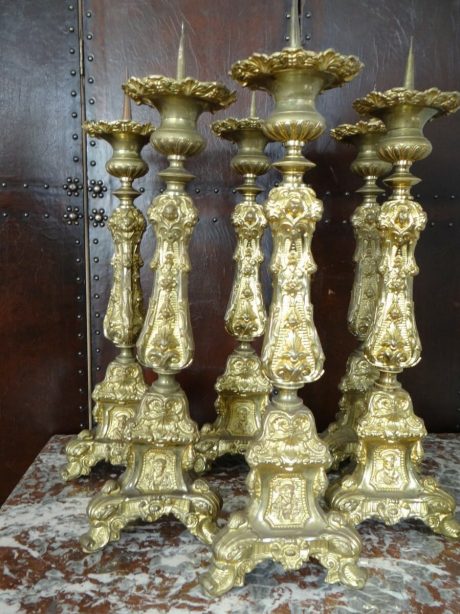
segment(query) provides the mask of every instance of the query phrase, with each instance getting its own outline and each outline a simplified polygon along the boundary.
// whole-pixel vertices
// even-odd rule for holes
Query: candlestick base
[[[358,440],[356,433],[357,424],[364,412],[366,407],[365,395],[378,378],[379,374],[378,370],[370,364],[363,354],[363,350],[359,348],[352,353],[347,362],[346,373],[341,382],[339,387],[342,392],[342,396],[339,403],[339,411],[334,422],[330,425],[322,436],[333,458],[331,469],[335,470],[345,461],[355,459],[357,454]]]
[[[226,528],[216,536],[213,545],[213,560],[209,571],[204,574],[201,583],[205,591],[213,596],[218,596],[236,586],[243,585],[245,575],[264,559],[268,558],[281,563],[286,570],[297,570],[311,557],[318,559],[328,570],[326,582],[341,582],[352,587],[363,587],[367,573],[356,564],[362,547],[359,536],[347,523],[346,516],[336,512],[326,513],[319,507],[318,499],[326,488],[327,480],[324,469],[331,461],[326,445],[317,436],[312,414],[298,398],[297,409],[283,410],[282,404],[274,400],[265,415],[262,433],[249,445],[247,457],[251,469],[247,481],[251,502],[246,511],[233,513]]]
[[[61,472],[62,478],[67,481],[90,473],[91,469],[99,462],[104,460],[116,465],[125,465],[127,461],[128,441],[128,433],[127,426],[134,416],[137,407],[148,388],[144,381],[142,370],[137,362],[123,363],[116,359],[109,364],[104,380],[95,386],[93,396],[95,403],[93,413],[97,426],[92,430],[85,429],[79,433],[77,437],[69,442],[66,447],[67,464]]]
[[[91,552],[103,548],[108,542],[120,539],[120,530],[133,520],[139,519],[151,522],[164,515],[171,514],[183,522],[190,532],[206,543],[211,543],[213,534],[217,531],[216,520],[221,504],[220,497],[212,491],[204,480],[192,481],[188,472],[193,467],[194,459],[193,445],[198,438],[198,429],[189,416],[186,395],[171,375],[164,375],[158,379],[144,396],[130,430],[130,443],[128,452],[127,469],[119,481],[110,480],[105,486],[102,493],[93,498],[88,507],[87,513],[91,529],[80,539],[84,551]]]
[[[435,532],[450,537],[460,537],[460,524],[454,519],[455,501],[453,497],[441,489],[434,478],[420,475],[419,465],[423,457],[422,440],[426,433],[423,421],[414,414],[410,396],[397,381],[390,387],[377,382],[367,396],[366,402],[367,412],[358,420],[357,431],[359,442],[357,452],[357,464],[353,472],[344,476],[330,486],[325,496],[331,508],[347,514],[351,522],[356,525],[368,518],[376,518],[392,526],[405,518],[417,518],[423,521]]]
[[[196,459],[194,468],[196,472],[200,473],[209,468],[213,461],[224,454],[244,454],[249,444],[261,426],[262,416],[268,403],[271,384],[263,372],[261,360],[252,347],[247,344],[243,344],[228,357],[224,374],[218,378],[215,387],[218,393],[215,405],[218,416],[214,424],[206,424],[202,427],[199,442],[195,445]]]

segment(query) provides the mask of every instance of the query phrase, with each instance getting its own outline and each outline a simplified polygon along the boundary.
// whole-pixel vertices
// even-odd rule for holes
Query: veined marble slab
[[[168,517],[151,524],[139,524],[124,531],[119,542],[108,545],[102,552],[85,556],[77,540],[87,527],[85,512],[89,499],[115,471],[106,466],[98,466],[90,477],[65,484],[58,474],[64,463],[64,447],[70,437],[55,435],[44,448],[0,511],[0,614],[31,613],[35,614],[116,613],[206,612],[212,614],[324,613],[345,614],[357,613],[456,614],[460,613],[460,543],[435,535],[419,521],[405,521],[391,528],[374,521],[366,521],[358,528],[363,540],[362,565],[368,569],[369,577],[364,590],[354,590],[324,583],[325,571],[318,563],[310,562],[297,572],[285,572],[280,565],[267,561],[246,576],[246,586],[234,589],[217,600],[203,596],[198,583],[199,576],[207,567],[210,554],[209,549],[186,531],[177,520]],[[425,441],[426,457],[423,470],[433,475],[460,500],[460,435],[431,435]],[[248,467],[234,459],[222,459],[206,479],[223,495],[224,505],[221,523],[225,523],[230,512],[244,507],[246,499],[245,477]]]

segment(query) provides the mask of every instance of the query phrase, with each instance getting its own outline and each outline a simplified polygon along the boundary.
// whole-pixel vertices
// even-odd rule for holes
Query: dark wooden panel
[[[67,225],[64,215],[69,205],[83,212],[82,194],[69,197],[63,187],[68,175],[82,180],[78,22],[77,6],[63,1],[4,0],[1,7],[0,54],[2,58],[2,81],[0,89],[0,103],[2,111],[2,136],[0,142],[0,336],[2,343],[2,384],[0,388],[0,502],[6,496],[50,436],[57,433],[77,431],[87,421],[85,327],[84,240],[82,223]]]
[[[190,73],[203,79],[217,78],[234,87],[227,73],[231,64],[255,51],[273,51],[283,46],[289,2],[192,0],[158,1],[86,0],[85,21],[85,67],[87,80],[88,114],[93,118],[117,118],[121,112],[120,85],[127,65],[131,73],[140,76],[153,73],[175,74],[175,50],[182,18],[188,26],[187,59]],[[332,46],[341,52],[357,54],[367,66],[353,83],[319,97],[318,106],[330,126],[356,119],[351,102],[375,87],[382,89],[401,84],[410,35],[415,35],[416,85],[420,88],[435,86],[448,90],[458,87],[460,72],[460,47],[457,43],[460,19],[460,4],[454,0],[434,3],[430,0],[414,0],[402,3],[397,0],[313,0],[305,2],[302,26],[305,45],[318,50]],[[433,155],[413,168],[423,180],[418,191],[431,221],[422,237],[417,253],[421,273],[415,284],[416,313],[424,346],[423,361],[401,377],[414,397],[415,410],[424,418],[430,431],[459,430],[460,355],[457,341],[460,330],[460,290],[456,273],[460,265],[458,201],[460,196],[454,170],[460,164],[456,141],[460,126],[460,114],[428,126],[426,132],[433,143]],[[190,399],[192,416],[200,422],[213,419],[214,382],[234,344],[224,331],[223,318],[233,275],[232,254],[234,239],[229,217],[235,201],[232,189],[239,178],[229,170],[231,149],[209,134],[210,116],[202,116],[199,127],[208,139],[208,149],[188,164],[197,177],[190,186],[201,216],[191,243],[192,272],[190,279],[191,312],[196,344],[195,363],[180,376]],[[323,429],[333,417],[338,404],[338,384],[354,342],[345,325],[353,273],[353,240],[349,217],[358,200],[353,194],[360,181],[349,172],[352,150],[334,143],[326,133],[306,151],[317,167],[305,176],[324,200],[325,212],[314,239],[313,248],[318,267],[312,290],[317,324],[326,354],[326,371],[321,380],[305,388],[302,394],[315,413],[319,429]],[[96,279],[92,279],[93,315],[102,314],[108,298],[110,245],[108,229],[98,228],[92,231],[91,255]],[[161,185],[154,175],[165,163],[147,147],[146,156],[152,170],[140,183],[146,190],[138,202],[144,212]],[[88,149],[88,157],[96,164],[89,169],[92,178],[108,181],[104,168],[109,148],[100,143]],[[100,378],[113,350],[101,334],[94,336],[95,365],[101,369]],[[142,248],[146,263],[142,278],[146,296],[150,293],[152,277],[148,267],[154,240],[149,229]],[[223,115],[242,115],[248,110],[248,92],[239,90],[239,101]],[[267,95],[258,94],[258,108],[262,117],[268,113],[272,104]],[[147,108],[135,108],[135,118],[158,121],[154,113]],[[279,177],[273,170],[261,180],[267,191]],[[266,262],[263,272],[267,302],[270,294]],[[279,145],[269,146],[270,156],[279,156]],[[270,250],[270,237],[263,238],[267,256]],[[101,331],[97,318],[93,317],[93,329]],[[108,197],[102,204],[110,209]]]

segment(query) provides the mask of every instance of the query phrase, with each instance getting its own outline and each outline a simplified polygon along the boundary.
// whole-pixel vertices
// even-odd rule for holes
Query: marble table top
[[[78,538],[86,529],[85,509],[90,498],[115,471],[106,465],[97,466],[90,477],[64,484],[58,473],[64,462],[63,448],[70,437],[56,435],[46,445],[0,511],[0,614],[27,613],[42,614],[90,612],[97,614],[116,613],[206,612],[219,614],[286,613],[423,613],[455,614],[460,612],[460,543],[433,534],[419,521],[404,521],[391,528],[374,521],[366,521],[358,528],[363,540],[362,565],[368,569],[369,576],[365,589],[355,590],[324,583],[325,569],[311,561],[298,572],[285,572],[280,565],[267,561],[246,576],[246,586],[234,589],[219,599],[206,598],[199,589],[198,578],[208,565],[209,549],[190,534],[173,518],[164,518],[152,524],[140,524],[125,530],[119,542],[108,545],[102,552],[86,555],[80,549]],[[435,475],[460,500],[460,435],[428,436],[425,442],[424,472]],[[208,476],[209,482],[222,493],[224,501],[221,524],[224,524],[230,512],[244,507],[246,498],[245,477],[247,469],[243,462],[224,457]]]

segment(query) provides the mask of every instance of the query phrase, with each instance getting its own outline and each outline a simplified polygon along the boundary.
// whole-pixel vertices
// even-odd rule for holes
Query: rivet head
[[[90,98],[88,102],[89,102],[89,104],[93,105],[95,104],[95,100],[94,98]]]
[[[77,95],[77,94],[76,90],[72,90],[71,92],[71,96],[74,97],[78,96]]]
[[[66,212],[63,217],[64,221],[69,225],[79,225],[79,220],[83,218],[83,214],[80,211],[78,207],[74,207],[68,206],[66,208]],[[77,263],[82,260],[76,259]]]
[[[69,51],[70,54],[75,54],[75,50],[74,48],[70,48]]]
[[[73,117],[71,118],[77,118],[78,116],[79,115],[75,112],[72,112],[71,116]]]
[[[92,160],[90,163],[90,166],[96,166],[96,161]]]
[[[98,226],[103,227],[105,226],[105,222],[107,221],[108,217],[105,212],[105,210],[101,208],[102,209],[96,210],[98,209],[92,209],[91,214],[88,219],[93,222],[93,226],[96,227]],[[100,186],[95,186],[98,187]]]
[[[88,83],[91,84],[95,83],[94,82],[94,78],[93,77],[89,77],[88,79]]]
[[[76,76],[77,72],[75,69],[72,69],[70,72],[71,76]]]
[[[83,189],[83,185],[80,184],[80,180],[76,177],[74,178],[68,177],[65,184],[62,186],[64,190],[66,190],[68,196],[79,196],[80,191]]]
[[[92,62],[94,60],[94,56],[92,55],[88,55],[87,60],[88,58],[88,61]]]

